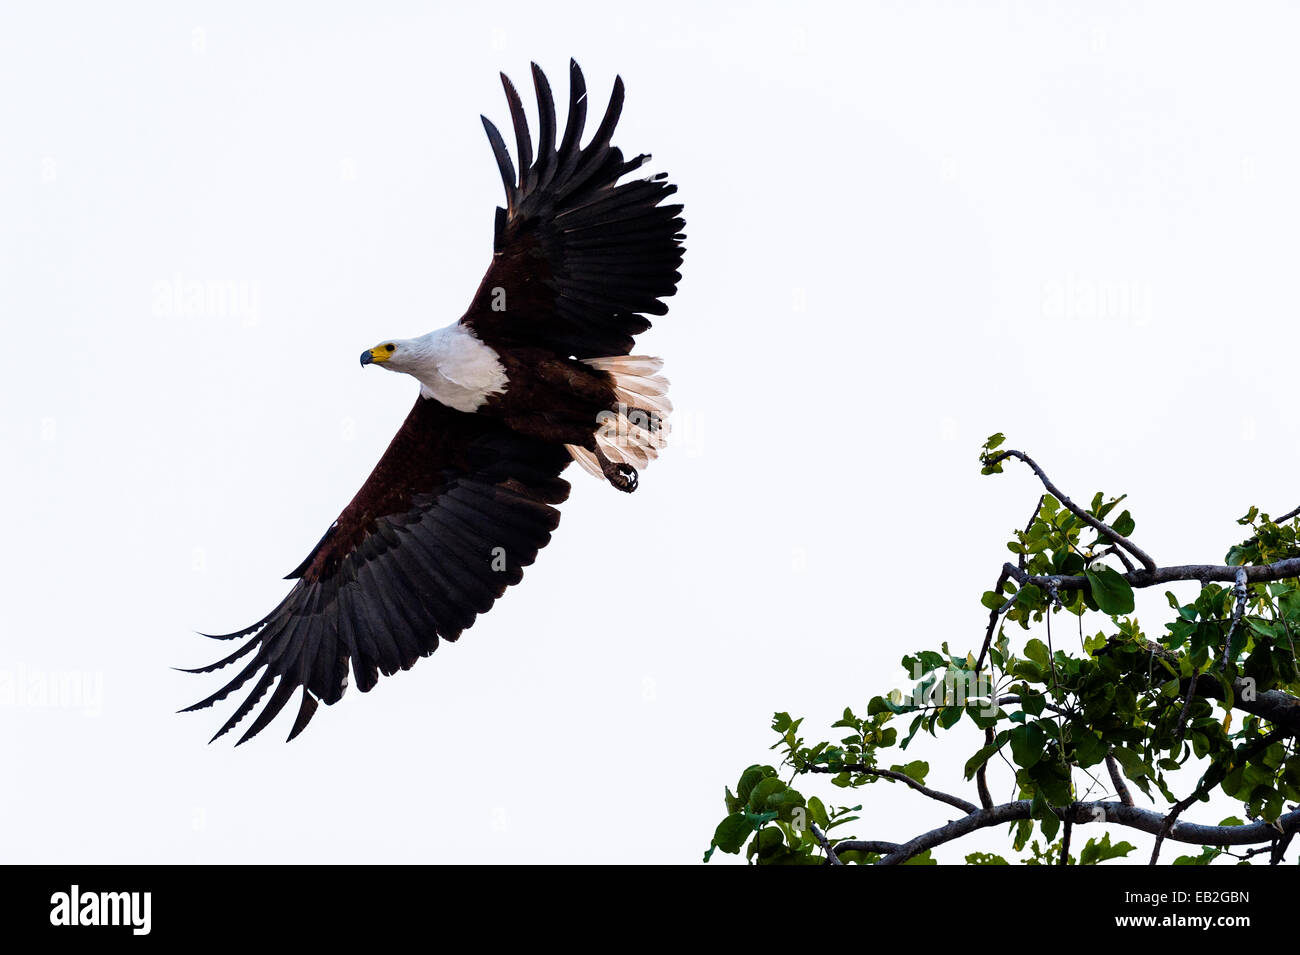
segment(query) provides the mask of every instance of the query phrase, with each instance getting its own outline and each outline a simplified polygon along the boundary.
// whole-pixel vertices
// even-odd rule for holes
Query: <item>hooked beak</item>
[[[390,343],[388,344],[381,344],[362,353],[360,357],[360,364],[363,366],[374,363],[383,363],[390,360],[398,347],[394,344]]]

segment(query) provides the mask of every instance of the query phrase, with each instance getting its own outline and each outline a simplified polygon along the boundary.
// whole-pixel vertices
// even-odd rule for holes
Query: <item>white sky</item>
[[[1280,5],[886,3],[784,7],[664,4],[612,13],[608,4],[386,4],[363,13],[338,6],[219,4],[7,6],[0,18],[0,305],[9,355],[0,382],[0,493],[8,511],[0,567],[0,669],[10,682],[85,678],[95,706],[0,702],[0,858],[10,862],[445,861],[697,862],[723,812],[721,793],[750,762],[767,761],[773,710],[803,715],[814,740],[842,710],[898,684],[897,658],[940,641],[977,648],[987,614],[979,604],[1040,490],[1026,470],[981,479],[975,457],[985,435],[1001,429],[1077,498],[1127,490],[1141,542],[1160,562],[1215,561],[1242,535],[1233,522],[1252,502],[1278,514],[1300,502],[1291,352],[1296,335],[1298,14]],[[248,746],[205,745],[232,707],[173,716],[219,684],[167,668],[205,664],[229,648],[193,635],[251,624],[287,591],[284,580],[365,478],[414,399],[415,382],[357,368],[362,347],[442,326],[460,316],[487,263],[500,182],[477,115],[508,124],[498,69],[524,84],[534,58],[563,98],[570,54],[583,66],[598,116],[617,71],[628,85],[617,145],[650,153],[681,187],[689,238],[679,295],[639,349],[666,357],[677,409],[675,442],[630,499],[576,470],[561,528],[519,585],[459,641],[363,696],[354,690],[287,747],[290,711]],[[859,837],[904,839],[947,815],[881,785],[850,798],[870,801]],[[250,308],[176,309],[159,292],[177,283],[236,283]],[[980,740],[968,734],[956,749],[916,746],[905,757],[956,761],[935,779],[973,797],[958,768]],[[1162,595],[1138,604],[1152,630],[1164,623]]]

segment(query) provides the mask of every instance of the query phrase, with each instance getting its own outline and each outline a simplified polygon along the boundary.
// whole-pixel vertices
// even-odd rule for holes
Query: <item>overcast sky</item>
[[[813,739],[843,710],[901,683],[900,655],[945,639],[958,651],[978,647],[987,613],[979,603],[1041,490],[1023,468],[981,479],[975,457],[986,434],[1002,430],[1077,498],[1128,491],[1140,543],[1162,563],[1220,560],[1251,503],[1277,514],[1300,503],[1295,395],[1300,138],[1295,122],[1297,14],[1281,5],[864,3],[804,7],[499,3],[445,5],[6,5],[0,29],[0,308],[7,346],[0,396],[5,543],[0,557],[0,760],[0,858],[10,862],[698,861],[723,813],[722,792],[750,762],[768,761],[772,711],[802,714]],[[488,262],[500,182],[478,115],[509,122],[498,70],[526,86],[529,60],[541,63],[561,99],[570,55],[582,64],[596,111],[621,73],[628,97],[615,141],[679,183],[689,235],[680,291],[637,350],[665,357],[676,409],[674,441],[630,498],[574,469],[561,527],[522,582],[457,642],[363,695],[353,690],[286,747],[292,709],[249,745],[206,744],[233,706],[174,716],[220,683],[168,669],[207,664],[226,648],[194,634],[239,629],[264,615],[289,587],[285,580],[372,469],[416,394],[414,381],[357,367],[362,348],[445,325],[461,315]],[[878,784],[851,799],[870,802],[857,836],[901,840],[947,816]],[[956,764],[935,777],[955,789],[976,737],[907,754]],[[1159,632],[1165,600],[1143,594],[1138,616]]]

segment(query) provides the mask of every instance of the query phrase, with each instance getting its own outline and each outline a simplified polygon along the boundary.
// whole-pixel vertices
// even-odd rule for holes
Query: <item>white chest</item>
[[[477,338],[468,328],[458,323],[430,333],[420,340],[419,357],[409,372],[422,383],[421,393],[459,411],[473,412],[483,405],[491,395],[503,393],[508,385],[505,369],[497,352]]]

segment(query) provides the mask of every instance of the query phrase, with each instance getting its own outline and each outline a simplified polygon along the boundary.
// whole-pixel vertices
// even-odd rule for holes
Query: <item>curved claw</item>
[[[613,463],[598,447],[594,453],[604,475],[611,485],[622,492],[631,493],[636,490],[639,482],[639,475],[636,468],[625,463]]]

